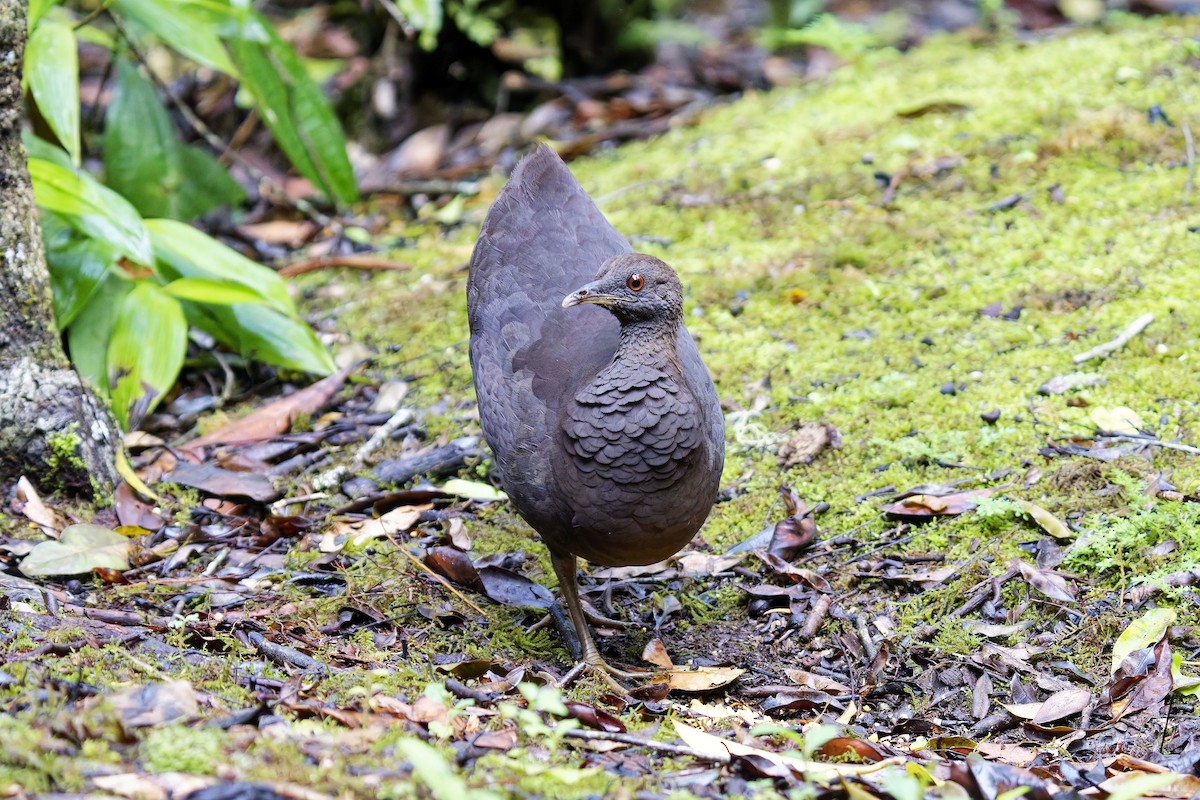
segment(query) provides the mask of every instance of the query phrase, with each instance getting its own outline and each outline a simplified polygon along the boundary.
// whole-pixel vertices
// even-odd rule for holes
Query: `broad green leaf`
[[[134,429],[145,415],[151,411],[176,381],[186,354],[188,324],[179,301],[167,294],[157,285],[149,281],[138,282],[122,302],[116,318],[108,348],[107,369],[114,413],[125,431]]]
[[[228,74],[237,75],[219,36],[220,20],[214,18],[213,10],[193,3],[176,0],[113,0],[113,7],[123,16],[155,34],[171,47],[193,60]]]
[[[1172,667],[1171,667],[1173,690],[1185,696],[1194,696],[1200,693],[1200,677],[1184,675],[1182,669],[1184,662],[1184,654],[1175,651],[1172,655]]]
[[[247,258],[188,224],[166,219],[152,219],[145,222],[161,275],[168,280],[190,277],[237,283],[254,291],[262,301],[288,316],[296,316],[295,307],[284,282],[274,271]]]
[[[85,237],[75,231],[59,216],[46,210],[40,218],[53,293],[55,316],[60,330],[69,326],[97,289],[108,272],[118,262],[119,254],[114,248],[99,240]]]
[[[51,162],[68,170],[74,170],[70,155],[59,146],[38,137],[29,131],[23,131],[22,140],[30,159],[39,159]]]
[[[207,305],[202,306],[188,303],[187,308],[189,319],[220,342],[246,357],[289,369],[321,375],[331,374],[335,368],[332,359],[311,330],[304,322],[261,304],[238,304],[226,306]]]
[[[179,299],[212,304],[229,305],[237,303],[260,303],[264,300],[257,292],[239,283],[203,278],[179,278],[162,287],[166,293]]]
[[[32,32],[42,18],[49,9],[60,2],[62,0],[30,0],[28,11],[28,29]]]
[[[59,576],[75,575],[88,573],[97,568],[124,570],[130,567],[128,559],[131,543],[129,539],[107,528],[90,524],[76,524],[64,528],[59,539],[38,543],[19,564],[20,571],[28,577]]]
[[[317,85],[312,81],[292,48],[268,27],[268,42],[264,45],[242,36],[229,41],[230,51],[240,71],[243,86],[253,99],[265,123],[293,165],[328,196],[341,204],[352,202],[357,198],[357,190],[346,150],[344,135],[338,121]]]
[[[1157,644],[1166,633],[1169,626],[1174,623],[1177,613],[1173,608],[1156,608],[1148,611],[1132,622],[1118,637],[1113,646],[1113,655],[1110,673],[1115,673],[1123,660],[1133,652]]]
[[[199,216],[222,204],[237,202],[244,196],[241,189],[213,158],[201,150],[187,147],[178,140],[175,128],[154,87],[128,59],[118,59],[116,91],[106,110],[104,160],[108,185],[129,200],[141,213],[187,220]]]
[[[190,220],[201,216],[218,207],[239,205],[246,199],[245,191],[231,176],[226,168],[213,156],[200,146],[185,145],[180,148],[181,164],[186,181],[179,203],[179,219]]]
[[[85,233],[110,244],[135,263],[151,265],[153,256],[146,228],[136,210],[123,197],[104,186],[85,171],[73,171],[46,160],[30,158],[28,164],[38,206],[63,215],[74,226]]]
[[[118,311],[121,307],[125,296],[133,289],[133,284],[122,276],[119,270],[111,270],[67,329],[68,348],[71,360],[79,374],[89,381],[101,395],[108,397],[111,389],[107,373],[107,352]]]
[[[42,115],[59,141],[70,155],[73,164],[78,165],[81,160],[79,74],[76,39],[71,27],[59,21],[47,19],[36,27],[29,38],[25,54],[25,70],[31,93]]]

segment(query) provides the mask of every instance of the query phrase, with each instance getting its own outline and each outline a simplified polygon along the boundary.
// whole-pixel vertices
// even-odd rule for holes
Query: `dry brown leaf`
[[[22,504],[20,511],[23,515],[38,526],[46,536],[57,539],[63,527],[67,524],[66,520],[44,504],[34,486],[25,476],[20,476],[15,489],[16,500]]]
[[[642,659],[647,662],[666,669],[672,669],[674,665],[662,641],[657,638],[653,638],[647,642],[642,653]]]
[[[1072,687],[1056,693],[1043,702],[1031,721],[1036,724],[1042,725],[1069,717],[1079,713],[1085,709],[1092,700],[1092,695],[1088,689],[1081,687]]]
[[[732,667],[701,667],[696,669],[677,669],[664,673],[671,690],[676,691],[701,693],[713,690],[730,684],[744,673],[744,669]]]
[[[203,448],[220,444],[233,444],[254,442],[287,432],[298,415],[314,415],[324,407],[340,389],[353,368],[352,365],[287,396],[264,405],[239,420],[212,431],[184,445],[181,449],[196,459],[202,458]]]

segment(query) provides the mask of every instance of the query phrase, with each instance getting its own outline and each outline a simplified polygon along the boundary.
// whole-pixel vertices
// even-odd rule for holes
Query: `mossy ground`
[[[850,556],[887,544],[897,533],[870,493],[973,478],[1007,498],[1032,501],[1070,523],[1080,535],[1064,565],[1078,577],[1082,604],[1100,611],[1065,635],[1081,671],[1104,676],[1112,640],[1139,612],[1120,595],[1134,585],[1200,566],[1200,505],[1146,497],[1147,482],[1160,475],[1188,494],[1200,488],[1200,460],[1187,452],[1153,449],[1111,463],[1040,455],[1047,443],[1091,434],[1093,408],[1131,407],[1159,440],[1197,444],[1197,215],[1183,128],[1200,97],[1195,21],[1120,18],[1106,27],[1031,42],[938,38],[909,54],[872,53],[820,84],[747,97],[710,113],[699,123],[571,165],[619,231],[677,268],[688,288],[688,323],[716,380],[730,423],[726,474],[733,499],[718,505],[695,545],[719,553],[782,517],[776,490],[789,483],[806,502],[830,504],[819,522],[823,539],[851,534]],[[102,765],[201,772],[213,752],[227,754],[216,773],[285,781],[364,796],[421,796],[440,779],[436,763],[408,778],[404,726],[359,734],[320,714],[256,739],[238,756],[236,735],[164,728],[108,740],[102,715],[87,734],[74,729],[72,758],[58,757],[39,721],[60,732],[71,707],[67,688],[35,701],[22,688],[31,669],[65,687],[80,679],[106,689],[166,675],[119,647],[4,667],[16,681],[0,685],[13,714],[0,720],[0,783],[75,791]],[[419,625],[419,610],[461,605],[383,548],[347,561],[345,596],[320,603],[290,583],[271,584],[243,606],[312,641],[381,668],[301,681],[265,659],[252,664],[262,678],[290,681],[333,708],[364,707],[377,695],[414,699],[444,678],[432,665],[438,653],[561,666],[567,656],[553,632],[526,633],[526,615],[489,604],[487,622]],[[308,275],[299,282],[321,327],[379,352],[373,375],[407,378],[431,439],[477,432],[466,349],[465,269],[474,235],[501,181],[493,180],[452,230],[429,223],[398,226],[407,273]],[[854,614],[892,615],[894,658],[904,667],[918,631],[934,632],[919,644],[951,662],[974,651],[980,638],[945,615],[1042,532],[1030,519],[1001,504],[905,531],[890,552],[941,553],[960,573],[926,592],[882,588],[832,558],[817,565],[833,582],[846,617],[830,620],[826,647]],[[657,588],[687,600],[667,643],[677,659],[710,656],[750,668],[750,679],[776,681],[815,644],[771,641],[731,584],[696,579]],[[513,750],[479,759],[464,779],[473,792],[571,797],[613,793],[616,779],[585,767],[595,759],[534,735]],[[367,600],[413,634],[403,658],[371,636],[332,641],[318,632],[348,601]],[[500,508],[469,522],[477,553],[527,552],[542,563],[529,573],[544,582],[551,576],[544,554],[518,518]],[[171,663],[169,672],[206,691],[213,714],[253,704],[253,690],[212,657]],[[829,423],[843,442],[808,465],[780,469],[777,448],[794,428],[807,422]],[[1077,367],[1071,357],[1108,339],[1146,311],[1154,323],[1110,358]],[[1080,369],[1099,374],[1104,383],[1063,395],[1037,393],[1048,379]],[[692,792],[661,766],[620,786]],[[1024,610],[1041,631],[1060,611],[1035,601]],[[634,635],[612,650],[632,661],[645,637]],[[196,654],[195,633],[178,629],[171,644]],[[10,658],[28,651],[35,639],[25,635],[3,646]],[[245,642],[213,636],[220,646],[247,659]],[[1010,583],[1003,600],[1016,607],[1030,592]],[[298,572],[315,553],[292,553],[287,567]],[[1190,589],[1168,588],[1157,600],[1173,603]],[[571,691],[594,700],[597,687],[584,683]]]

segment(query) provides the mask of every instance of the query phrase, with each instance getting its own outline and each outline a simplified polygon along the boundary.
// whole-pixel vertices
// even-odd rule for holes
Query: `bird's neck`
[[[620,338],[614,357],[614,362],[630,359],[646,366],[662,369],[678,364],[677,341],[676,337],[680,323],[678,319],[670,320],[657,319],[622,323],[620,331]]]

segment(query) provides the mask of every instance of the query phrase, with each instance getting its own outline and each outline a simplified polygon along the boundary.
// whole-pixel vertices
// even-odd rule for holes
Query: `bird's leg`
[[[559,581],[559,586],[563,601],[579,639],[582,652],[582,662],[590,668],[600,671],[611,684],[624,691],[612,678],[620,678],[626,680],[637,680],[653,673],[633,672],[618,669],[607,663],[600,654],[593,639],[582,607],[578,588],[576,559],[574,555],[551,551],[552,565]]]

